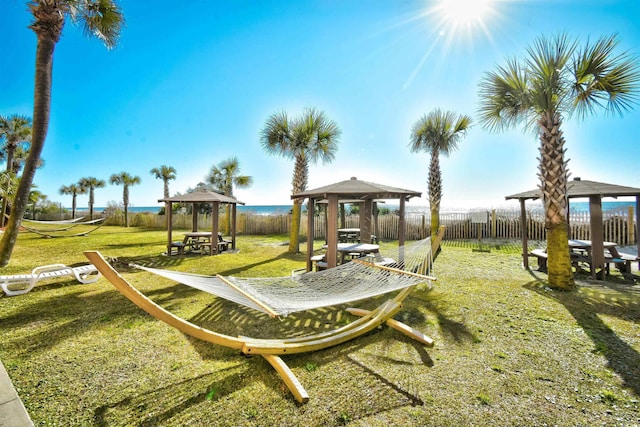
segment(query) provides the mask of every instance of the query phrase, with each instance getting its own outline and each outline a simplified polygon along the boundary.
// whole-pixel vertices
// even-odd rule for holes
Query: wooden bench
[[[217,252],[218,253],[228,250],[230,245],[234,244],[233,243],[232,241],[226,240],[223,238],[221,233],[218,233]]]
[[[624,273],[631,273],[631,264],[634,262],[639,262],[639,269],[640,267],[640,257],[633,255],[622,253],[618,253],[618,257],[609,259],[609,257],[605,260],[607,264],[615,264],[620,271]]]
[[[537,257],[538,263],[538,271],[545,272],[547,271],[547,259],[548,255],[544,249],[534,249],[527,255]]]
[[[173,251],[175,247],[177,255],[184,255],[185,243],[182,241],[172,241],[169,247],[169,254],[167,254],[171,256],[174,255]]]
[[[319,271],[328,268],[328,264],[325,259],[325,254],[320,254],[322,255],[315,255],[310,258],[311,262],[315,265],[315,271]]]

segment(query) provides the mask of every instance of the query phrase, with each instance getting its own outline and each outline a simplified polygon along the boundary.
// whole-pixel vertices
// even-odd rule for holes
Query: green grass
[[[544,274],[522,270],[518,242],[446,242],[435,264],[436,281],[433,290],[419,288],[409,297],[397,318],[435,338],[435,348],[426,348],[386,327],[355,340],[326,350],[283,358],[311,395],[307,405],[297,404],[276,372],[260,357],[248,358],[231,349],[208,344],[182,334],[139,310],[103,279],[84,286],[69,279],[41,283],[26,296],[0,297],[0,356],[35,425],[168,425],[288,426],[485,425],[634,425],[640,423],[640,290],[634,282],[617,275],[604,282],[578,277],[579,290],[571,293],[552,291],[546,286]],[[22,273],[42,264],[85,262],[81,251],[96,248],[105,255],[183,271],[252,277],[284,275],[304,265],[304,255],[287,255],[286,236],[239,236],[239,253],[214,256],[164,257],[165,232],[105,226],[85,238],[47,239],[21,233],[10,264],[0,274]],[[178,315],[217,332],[263,337],[313,333],[342,325],[353,318],[341,307],[299,314],[278,321],[181,285],[125,268],[120,272],[146,295]]]

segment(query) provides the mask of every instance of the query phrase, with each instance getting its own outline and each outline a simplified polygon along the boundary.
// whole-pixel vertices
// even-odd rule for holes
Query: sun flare
[[[466,24],[482,21],[491,8],[491,0],[440,0],[436,8],[439,9],[442,16],[445,20],[451,23]]]
[[[452,33],[458,30],[472,31],[475,27],[486,28],[486,22],[495,11],[493,7],[494,0],[438,0],[431,12],[438,16],[441,25]]]

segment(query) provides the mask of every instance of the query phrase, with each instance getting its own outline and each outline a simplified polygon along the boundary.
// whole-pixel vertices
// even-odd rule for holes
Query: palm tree
[[[566,115],[577,114],[581,119],[601,108],[607,112],[621,114],[637,103],[640,72],[633,56],[628,53],[614,53],[619,43],[615,36],[603,36],[594,43],[588,41],[581,47],[576,40],[571,40],[563,33],[552,38],[540,37],[527,50],[525,60],[509,59],[505,65],[485,74],[480,83],[480,120],[488,130],[499,131],[521,124],[538,135],[540,143],[539,171],[540,185],[545,212],[545,226],[547,233],[548,273],[549,287],[570,290],[574,288],[568,240],[567,201],[568,162],[565,158],[565,141],[561,126]]]
[[[75,219],[76,209],[76,205],[77,195],[82,194],[86,194],[87,189],[75,183],[68,186],[62,186],[59,190],[60,194],[65,195],[72,195],[72,219]]]
[[[118,174],[112,174],[110,178],[110,183],[117,185],[123,185],[123,203],[124,207],[125,227],[129,226],[128,212],[129,198],[129,187],[140,183],[142,179],[138,176],[132,176],[126,172],[121,172]]]
[[[436,109],[418,120],[412,127],[410,147],[412,152],[427,151],[431,156],[428,178],[428,186],[431,217],[431,237],[435,236],[440,226],[439,217],[440,204],[442,199],[442,177],[439,159],[440,154],[447,156],[458,148],[458,143],[466,134],[471,125],[471,117],[464,115],[457,115],[451,111],[446,112]]]
[[[37,190],[32,190],[29,194],[29,201],[32,205],[31,210],[31,219],[35,220],[36,218],[36,212],[37,206],[40,201],[45,201],[47,198],[47,196]]]
[[[162,165],[162,166],[151,169],[150,172],[156,179],[162,179],[164,186],[164,192],[163,194],[165,199],[168,199],[170,197],[169,186],[169,180],[173,180],[176,179],[176,169],[170,166]]]
[[[314,163],[320,160],[327,164],[334,159],[338,146],[341,131],[335,122],[327,118],[323,112],[318,111],[314,108],[306,108],[301,115],[290,122],[286,112],[272,114],[267,120],[261,134],[261,144],[268,153],[275,154],[294,159],[295,163],[292,181],[292,194],[297,194],[307,189],[309,161]],[[293,206],[289,253],[299,253],[299,237],[302,200],[295,199]]]
[[[10,116],[0,116],[0,139],[4,139],[4,143],[3,152],[6,158],[6,171],[16,174],[15,161],[14,156],[16,151],[20,144],[31,140],[31,118],[24,116],[15,114]],[[7,212],[8,201],[6,197],[2,199],[2,208],[0,218],[0,227],[4,227],[5,223],[5,216]]]
[[[210,173],[207,177],[207,181],[220,191],[225,195],[230,197],[234,197],[233,191],[234,185],[239,188],[247,188],[251,186],[253,182],[253,177],[245,175],[240,175],[240,167],[237,157],[233,157],[219,163],[217,166],[213,166]],[[226,228],[225,232],[229,233],[231,229],[230,207],[227,203],[226,208]]]
[[[86,194],[87,190],[89,193],[89,203],[88,201],[90,220],[93,220],[93,211],[95,199],[94,196],[94,188],[103,188],[106,184],[104,180],[98,179],[94,177],[86,177],[79,180],[78,184]]]
[[[14,167],[14,153],[20,143],[31,141],[31,119],[27,116],[17,115],[5,116],[0,116],[0,139],[4,137],[5,143],[3,150],[6,152],[7,171],[13,171]]]
[[[35,75],[34,106],[31,149],[20,181],[7,227],[0,241],[0,267],[8,265],[17,237],[21,219],[26,209],[29,198],[29,194],[41,153],[44,146],[49,122],[54,49],[61,36],[65,21],[68,16],[75,22],[83,26],[85,34],[98,37],[109,49],[114,46],[118,38],[124,19],[120,9],[115,0],[29,0],[28,6],[34,18],[30,26],[37,36]]]
[[[28,157],[30,150],[30,143],[24,142],[17,146],[14,152],[12,164],[12,170],[15,175],[19,174],[21,170],[24,166]],[[44,166],[45,160],[41,157],[38,161],[35,167],[38,169]]]

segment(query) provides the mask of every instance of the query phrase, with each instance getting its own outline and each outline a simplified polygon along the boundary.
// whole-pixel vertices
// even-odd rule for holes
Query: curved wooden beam
[[[151,300],[127,282],[104,258],[98,251],[85,251],[84,254],[103,276],[108,280],[126,297],[139,307],[154,317],[187,334],[208,342],[240,350],[244,344],[244,341],[234,337],[214,332],[196,325],[169,312]]]

